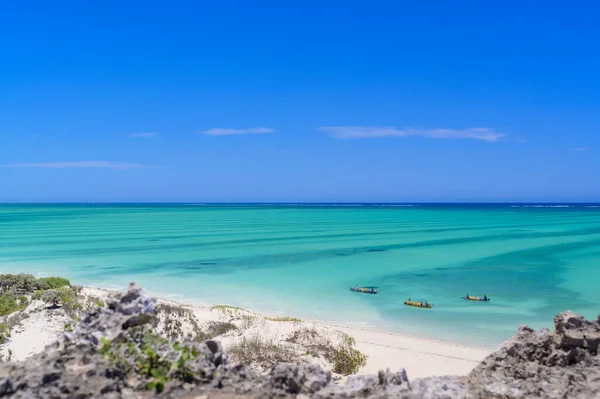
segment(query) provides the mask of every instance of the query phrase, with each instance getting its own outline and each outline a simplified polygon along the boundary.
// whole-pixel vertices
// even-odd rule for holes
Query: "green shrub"
[[[74,317],[79,311],[83,309],[83,305],[82,302],[71,287],[62,287],[62,288],[47,290],[42,293],[40,299],[46,303],[56,307],[60,305],[67,315]]]
[[[67,286],[71,286],[70,280],[60,277],[49,277],[37,279],[32,274],[0,274],[0,292],[6,293],[10,291],[23,294],[24,293],[32,293],[37,290],[55,289]]]
[[[64,293],[60,291],[55,289],[51,289],[51,290],[44,291],[40,299],[44,302],[51,305],[56,306],[63,304],[64,299],[65,297]]]
[[[88,310],[94,309],[98,307],[105,307],[106,305],[104,301],[100,298],[95,296],[87,296],[84,302],[82,302],[83,309]]]
[[[47,290],[43,292],[40,298],[43,301],[54,306],[62,305],[64,310],[68,312],[74,312],[82,308],[82,306],[75,292],[69,287],[62,287],[60,288]]]
[[[368,357],[353,347],[355,341],[351,336],[346,336],[341,344],[334,349],[332,358],[333,364],[333,372],[344,375],[356,374],[360,368],[366,365]]]
[[[3,344],[7,342],[10,337],[10,329],[7,325],[3,324],[0,324],[0,344]]]
[[[72,291],[75,295],[80,295],[83,289],[83,286],[79,285],[71,285],[70,287]]]
[[[2,274],[0,277],[0,291],[5,292],[12,290],[22,292],[31,292],[39,288],[39,282],[33,275],[29,274]]]
[[[44,292],[44,290],[40,289],[41,290],[36,290],[32,295],[32,300],[41,300],[41,298]]]
[[[9,293],[10,294],[0,294],[0,316],[6,316],[14,312],[25,308],[20,304],[19,304],[17,300],[13,294]]]
[[[18,302],[21,307],[25,308],[29,305],[29,301],[27,297],[23,295],[22,295],[18,297]]]
[[[184,345],[177,342],[171,343],[144,327],[133,327],[124,336],[125,342],[112,342],[103,338],[100,353],[108,360],[111,365],[116,366],[128,372],[133,371],[148,381],[147,388],[158,393],[163,392],[167,383],[174,380],[191,383],[205,378],[203,370],[198,368],[201,363],[194,360],[201,354],[195,346]]]
[[[65,287],[58,290],[63,293],[63,302],[62,300],[63,309],[69,316],[73,316],[83,309],[83,305],[82,302],[75,292],[69,288]]]
[[[61,277],[49,277],[45,278],[40,278],[39,280],[45,289],[56,289],[67,286],[71,286],[71,284],[69,280]]]

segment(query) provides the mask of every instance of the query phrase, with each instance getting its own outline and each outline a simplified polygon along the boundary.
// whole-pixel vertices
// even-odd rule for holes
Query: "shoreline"
[[[508,337],[503,341],[494,344],[484,345],[467,344],[463,342],[454,341],[450,339],[438,338],[427,336],[421,336],[413,333],[393,330],[393,329],[372,324],[368,326],[360,326],[356,323],[349,321],[312,318],[313,317],[302,317],[296,314],[284,312],[270,312],[259,309],[244,307],[244,305],[234,305],[226,303],[211,303],[187,298],[179,294],[171,294],[149,290],[144,288],[144,290],[162,302],[168,302],[175,305],[183,306],[193,308],[208,308],[221,305],[233,307],[239,307],[251,313],[269,317],[274,317],[287,316],[300,318],[302,321],[327,326],[336,329],[346,329],[356,331],[362,331],[366,333],[374,333],[398,337],[408,339],[421,340],[437,344],[476,350],[483,351],[491,353],[496,350],[512,337],[512,335]],[[82,285],[86,288],[95,289],[114,294],[126,291],[127,286],[120,289],[112,288],[104,288],[91,285]],[[516,333],[518,325],[513,329]]]
[[[421,336],[411,333],[398,331],[388,328],[374,325],[364,326],[359,326],[351,322],[338,321],[334,320],[298,317],[296,314],[290,314],[283,312],[269,312],[258,309],[248,308],[238,305],[233,305],[222,303],[212,304],[196,300],[189,300],[178,294],[166,294],[144,289],[147,292],[156,298],[160,301],[182,306],[193,308],[209,308],[222,305],[230,307],[240,307],[246,311],[255,314],[270,317],[278,317],[282,316],[297,317],[306,322],[327,326],[337,329],[346,329],[356,331],[362,331],[366,333],[375,333],[409,339],[422,340],[437,344],[491,352],[496,350],[503,345],[505,341],[492,345],[472,345],[441,338],[434,338],[427,336]],[[84,285],[85,288],[104,291],[113,294],[123,292],[126,288],[122,290],[103,288],[94,286]],[[169,295],[179,298],[173,300]]]
[[[467,345],[383,330],[379,330],[375,327],[369,328],[354,326],[338,322],[329,322],[325,320],[301,319],[301,323],[327,329],[333,332],[338,331],[350,335],[356,342],[355,347],[361,352],[368,356],[367,363],[357,374],[375,374],[380,370],[388,369],[395,371],[404,368],[411,379],[435,376],[454,375],[465,376],[486,357],[492,353],[495,349]],[[225,304],[216,304],[210,305],[180,298],[176,300],[162,296],[151,291],[146,291],[151,295],[156,297],[158,302],[187,308],[191,309],[200,322],[212,321],[214,317],[210,315],[214,306],[221,306]],[[267,318],[286,316],[294,316],[280,313],[274,314],[246,309],[240,311]],[[122,291],[88,286],[84,286],[85,290],[92,293],[102,292],[107,295],[115,294]],[[277,334],[282,334],[288,330],[284,329]]]

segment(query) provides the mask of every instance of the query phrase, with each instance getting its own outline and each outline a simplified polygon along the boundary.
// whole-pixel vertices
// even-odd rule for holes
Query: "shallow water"
[[[479,345],[495,345],[510,337],[522,322],[537,328],[551,327],[554,314],[569,309],[595,318],[600,311],[600,208],[594,204],[565,207],[510,205],[331,206],[297,205],[0,205],[0,271],[63,275],[80,284],[123,289],[131,280],[160,295],[204,303],[226,303],[256,310],[386,329]],[[436,303],[434,309],[418,309],[402,305],[406,297]],[[348,288],[357,284],[380,287],[380,295],[352,293]],[[489,295],[491,303],[466,302],[459,297],[466,295]]]

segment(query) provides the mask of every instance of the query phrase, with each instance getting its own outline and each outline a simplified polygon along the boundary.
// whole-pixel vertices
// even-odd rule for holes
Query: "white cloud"
[[[77,168],[95,168],[118,169],[132,169],[145,167],[143,165],[134,163],[121,163],[105,161],[85,161],[81,162],[60,162],[38,163],[21,163],[4,165],[5,167],[14,168],[47,168],[54,169]]]
[[[202,132],[203,134],[208,135],[217,136],[230,135],[253,134],[261,134],[274,133],[275,131],[273,128],[259,127],[257,128],[241,129],[219,128],[213,128]]]
[[[149,138],[158,136],[158,133],[152,132],[146,132],[144,133],[133,133],[128,135],[129,137],[134,138]]]
[[[572,148],[571,151],[582,152],[582,151],[586,151],[589,149],[585,147],[580,147],[578,148]]]
[[[331,127],[320,127],[318,130],[326,132],[331,137],[339,139],[376,138],[385,137],[400,137],[417,136],[440,139],[473,139],[494,142],[506,136],[490,128],[449,129],[428,129],[410,128],[410,127],[398,129],[393,127],[371,127],[349,126],[333,126]]]

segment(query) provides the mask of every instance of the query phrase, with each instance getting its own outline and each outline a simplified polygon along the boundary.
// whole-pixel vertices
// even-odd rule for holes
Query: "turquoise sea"
[[[318,205],[314,204],[258,205],[163,204],[0,205],[0,272],[27,272],[39,275],[63,275],[80,284],[122,289],[132,280],[158,295],[207,304],[232,304],[254,310],[377,328],[484,346],[494,346],[511,337],[520,323],[537,327],[551,327],[554,314],[569,309],[595,319],[600,311],[600,206],[595,204],[559,205],[496,204],[492,205],[366,205]],[[436,303],[435,309],[419,309],[402,305],[406,297]],[[357,284],[380,287],[380,295],[351,293],[348,288]],[[490,296],[492,301],[484,304],[460,300],[465,294]]]

